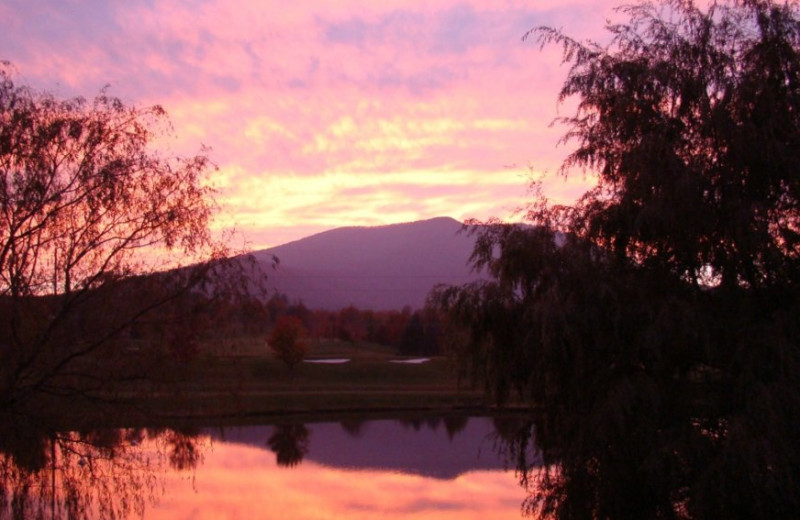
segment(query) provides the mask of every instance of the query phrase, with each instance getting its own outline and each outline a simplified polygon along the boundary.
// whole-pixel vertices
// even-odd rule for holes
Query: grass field
[[[461,386],[449,360],[438,356],[422,364],[403,364],[390,362],[404,359],[388,347],[366,343],[357,344],[327,340],[310,342],[309,359],[347,358],[348,362],[341,364],[323,364],[301,363],[292,370],[272,356],[264,345],[254,340],[239,339],[224,348],[208,349],[216,353],[203,355],[191,362],[177,384],[149,394],[148,405],[164,415],[192,417],[238,416],[349,411],[414,410],[446,410],[483,407],[482,393]]]

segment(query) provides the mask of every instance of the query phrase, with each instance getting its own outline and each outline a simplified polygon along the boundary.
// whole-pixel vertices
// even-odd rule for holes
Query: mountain
[[[467,264],[474,244],[474,237],[461,232],[462,226],[458,221],[445,217],[415,222],[374,227],[347,227],[334,229],[279,246],[253,253],[269,277],[267,285],[270,289],[287,295],[290,300],[302,300],[308,308],[335,310],[352,305],[361,309],[385,310],[400,309],[406,306],[421,309],[430,290],[438,283],[461,284],[474,280],[478,277]],[[274,271],[271,267],[273,254],[279,259],[279,265]]]

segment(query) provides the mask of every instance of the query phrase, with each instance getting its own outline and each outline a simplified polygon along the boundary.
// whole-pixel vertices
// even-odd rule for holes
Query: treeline
[[[207,337],[267,336],[280,316],[296,316],[305,328],[309,337],[317,339],[334,339],[346,342],[366,342],[392,346],[402,355],[435,355],[442,352],[444,340],[444,318],[441,311],[429,307],[419,310],[406,307],[401,310],[388,310],[384,311],[364,310],[351,306],[338,310],[309,309],[302,301],[291,301],[285,294],[275,294],[265,301],[257,298],[253,298],[208,302],[201,311],[204,319],[198,320],[196,315],[192,320],[194,335],[200,332]]]

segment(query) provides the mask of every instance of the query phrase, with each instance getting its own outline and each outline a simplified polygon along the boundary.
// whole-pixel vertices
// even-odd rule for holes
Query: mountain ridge
[[[292,301],[300,300],[309,308],[335,310],[352,305],[362,309],[385,310],[398,310],[404,307],[421,308],[430,290],[439,283],[459,285],[477,279],[477,275],[467,263],[474,246],[474,237],[463,231],[463,224],[447,216],[418,221],[370,227],[366,226],[353,226],[331,229],[275,247],[254,252],[253,256],[268,274],[267,286],[269,290],[284,294]],[[273,257],[278,257],[277,269],[271,269]]]

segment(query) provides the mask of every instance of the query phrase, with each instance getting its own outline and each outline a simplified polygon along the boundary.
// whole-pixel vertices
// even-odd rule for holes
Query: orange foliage
[[[270,336],[267,341],[269,347],[275,355],[275,356],[288,365],[290,369],[303,360],[309,350],[305,338],[305,329],[300,319],[295,316],[284,315],[278,317],[274,328]]]

